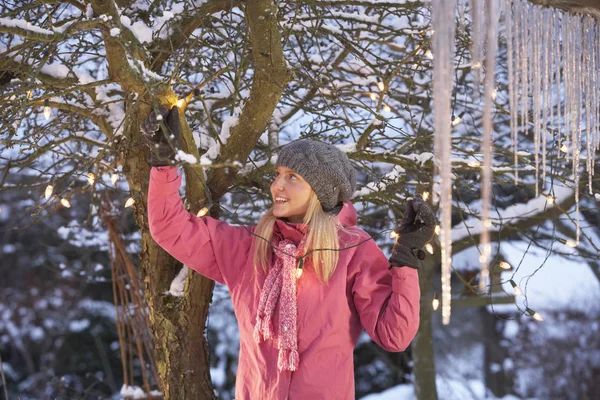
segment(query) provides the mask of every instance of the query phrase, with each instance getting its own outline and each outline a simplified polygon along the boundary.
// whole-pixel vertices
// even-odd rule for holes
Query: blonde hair
[[[305,254],[314,249],[328,249],[311,252],[305,259],[305,266],[307,261],[312,261],[316,274],[320,281],[326,284],[335,271],[339,259],[338,248],[339,250],[338,230],[341,226],[337,218],[323,211],[321,204],[313,190],[309,201],[309,205],[302,224],[309,226],[305,246]],[[269,269],[271,249],[270,243],[272,239],[274,226],[277,219],[274,215],[271,207],[260,219],[254,233],[259,236],[255,238],[256,242],[254,256],[254,263],[255,269],[262,268],[266,273]]]

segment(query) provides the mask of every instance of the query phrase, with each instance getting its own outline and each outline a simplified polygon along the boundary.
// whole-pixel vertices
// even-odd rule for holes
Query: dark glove
[[[175,163],[175,156],[180,148],[181,128],[179,117],[178,106],[173,106],[170,110],[163,106],[159,106],[159,110],[162,120],[158,120],[154,109],[150,114],[141,124],[141,130],[146,143],[150,149],[150,165],[154,167],[172,165]]]
[[[394,230],[398,235],[397,241],[393,248],[391,256],[389,260],[391,266],[418,268],[419,264],[419,260],[423,260],[426,257],[423,248],[432,238],[435,230],[436,220],[435,214],[429,206],[419,194],[413,200],[409,200],[406,209],[403,219],[398,227]]]

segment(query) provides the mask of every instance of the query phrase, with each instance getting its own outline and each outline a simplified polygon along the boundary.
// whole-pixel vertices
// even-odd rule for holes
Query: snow
[[[230,132],[231,128],[235,126],[239,123],[239,119],[238,118],[233,116],[230,116],[225,118],[222,124],[221,131],[219,136],[222,144],[226,144],[230,136]]]
[[[121,24],[126,28],[130,30],[137,39],[139,41],[142,43],[148,43],[152,41],[153,30],[149,27],[142,21],[137,21],[132,23],[130,18],[126,16],[122,15],[120,19]]]
[[[41,34],[52,37],[54,36],[54,32],[50,30],[44,29],[36,26],[25,20],[16,18],[0,18],[0,25],[8,27],[14,27],[22,29],[27,30],[34,33]]]
[[[198,162],[197,158],[194,156],[190,154],[186,153],[182,150],[178,150],[177,154],[175,156],[175,160],[185,162],[191,164],[197,164]]]
[[[508,281],[512,278],[525,295],[516,297],[517,303],[522,309],[526,306],[542,314],[544,310],[567,310],[580,311],[586,313],[596,313],[600,311],[600,283],[587,263],[570,260],[566,262],[564,258],[558,255],[552,255],[547,258],[546,252],[538,248],[532,247],[527,250],[528,242],[504,242],[501,247],[506,259],[513,267],[515,271],[507,271],[502,273],[503,288],[508,293],[513,293],[513,289]],[[514,305],[494,305],[494,311],[517,311]]]
[[[147,397],[146,393],[140,387],[136,386],[129,386],[124,384],[122,387],[120,392],[121,396],[126,397],[130,397],[134,399],[142,399]],[[151,394],[155,392],[156,391],[152,391]]]
[[[121,31],[119,28],[112,28],[110,31],[110,35],[113,37],[119,36]]]
[[[184,265],[177,275],[171,283],[169,291],[165,292],[165,294],[169,294],[176,297],[183,297],[184,293],[185,284],[189,269],[190,268]]]
[[[595,196],[596,201],[600,201],[600,194],[596,193],[594,196]]]
[[[70,322],[69,325],[69,330],[73,332],[80,332],[86,329],[90,326],[90,321],[87,319],[82,319],[80,320],[75,320]]]

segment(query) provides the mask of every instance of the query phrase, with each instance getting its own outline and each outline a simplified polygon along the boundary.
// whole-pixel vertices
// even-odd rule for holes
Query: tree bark
[[[436,384],[436,379],[432,327],[432,307],[430,289],[431,285],[430,283],[433,272],[439,263],[439,255],[435,257],[429,257],[425,260],[421,269],[419,269],[419,281],[421,293],[420,308],[420,325],[416,336],[412,343],[415,381],[414,386],[416,396],[418,400],[438,400]]]
[[[545,6],[549,6],[573,13],[579,13],[600,16],[600,2],[597,0],[529,0],[531,3]]]

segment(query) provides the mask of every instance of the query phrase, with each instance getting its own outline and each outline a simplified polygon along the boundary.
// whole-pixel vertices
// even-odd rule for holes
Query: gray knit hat
[[[356,173],[347,156],[335,146],[321,142],[304,139],[293,142],[284,146],[278,155],[276,166],[284,166],[295,171],[308,182],[318,197],[324,211],[328,212],[332,210],[340,203],[351,198],[356,188]]]

